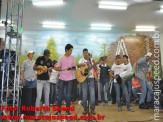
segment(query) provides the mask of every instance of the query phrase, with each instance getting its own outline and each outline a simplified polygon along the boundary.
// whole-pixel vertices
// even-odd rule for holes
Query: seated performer
[[[142,91],[142,89],[138,80],[139,79],[134,79],[136,78],[133,79],[131,85],[132,83],[132,92],[135,98],[135,105],[138,105],[139,103],[139,101],[137,93],[141,93]]]

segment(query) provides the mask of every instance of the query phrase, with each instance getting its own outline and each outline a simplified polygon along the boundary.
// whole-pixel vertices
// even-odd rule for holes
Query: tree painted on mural
[[[128,35],[124,36],[123,37],[126,48],[127,51],[130,59],[131,63],[132,64],[140,58],[145,56],[144,55],[147,53],[146,43],[147,44],[145,40],[147,38],[149,40],[149,44],[150,52],[152,53],[154,52],[153,48],[154,50],[154,43],[153,39],[149,36],[141,35],[137,34],[136,36],[132,35]],[[107,54],[108,58],[108,64],[111,65],[113,64],[116,53],[118,43],[119,39],[115,42],[111,43],[110,47],[109,45],[108,56]],[[122,55],[122,50],[120,53],[121,57]]]
[[[58,60],[58,56],[57,51],[56,43],[52,35],[48,41],[47,40],[47,44],[46,48],[49,49],[50,53],[50,59],[53,60]]]
[[[107,56],[108,46],[106,43],[103,43],[100,47],[101,50],[100,57],[103,56]]]

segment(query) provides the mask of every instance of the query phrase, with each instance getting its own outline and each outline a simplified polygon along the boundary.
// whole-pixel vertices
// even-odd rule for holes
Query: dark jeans
[[[127,102],[127,107],[128,109],[131,105],[130,104],[128,93],[127,88],[125,83],[120,85],[118,83],[114,83],[114,85],[116,93],[116,100],[119,108],[120,106],[121,108],[120,95],[120,87],[122,89],[122,93],[125,94],[126,104]]]
[[[98,82],[94,80],[95,82],[95,101],[98,102]]]
[[[87,102],[89,99],[90,96],[91,108],[92,109],[96,108],[95,107],[95,91],[94,78],[87,78],[83,83],[82,81],[82,85],[83,97],[83,105],[84,109],[87,109]]]
[[[72,80],[68,81],[59,80],[59,84],[58,95],[58,101],[57,106],[60,107],[61,107],[64,93],[64,88],[66,88],[66,93],[65,95],[66,99],[65,97],[66,101],[66,107],[70,107],[71,99],[72,88],[73,82]]]
[[[77,97],[77,80],[75,78],[73,81],[72,94],[72,98],[71,99],[73,102],[76,101]]]
[[[56,84],[55,83],[51,83],[50,81],[50,89],[49,102],[50,104],[54,104],[56,100],[57,96],[55,95],[57,95],[57,91]]]
[[[104,87],[105,85],[106,94],[107,92],[107,97],[108,101],[111,101],[110,89],[109,84],[109,78],[104,78],[100,79],[100,89],[101,97],[101,101],[104,102],[105,101],[104,98]]]

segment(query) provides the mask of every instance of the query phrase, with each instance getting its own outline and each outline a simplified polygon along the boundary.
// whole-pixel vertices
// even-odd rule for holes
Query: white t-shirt
[[[59,72],[53,69],[52,68],[51,76],[49,82],[53,83],[57,83],[57,77],[59,73]]]
[[[123,64],[118,65],[114,64],[113,65],[111,69],[114,73],[114,75],[118,75],[116,74],[120,75],[119,74],[125,71],[123,70],[126,70],[126,66]],[[115,78],[114,80],[115,84],[117,82]]]
[[[79,64],[85,63],[85,64],[89,63],[89,61],[84,59],[85,58],[81,58],[79,61]],[[93,70],[91,68],[90,73],[91,71],[91,75],[88,76],[88,78],[94,78],[93,75]],[[91,60],[92,66],[94,63],[92,61],[92,57]]]
[[[133,71],[133,69],[131,63],[129,63],[126,65],[123,63],[124,66],[126,66],[126,70],[129,71]]]

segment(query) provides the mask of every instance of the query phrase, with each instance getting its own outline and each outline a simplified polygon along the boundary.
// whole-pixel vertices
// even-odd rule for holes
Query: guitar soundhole
[[[84,76],[87,76],[89,71],[90,70],[86,69],[84,71]]]

